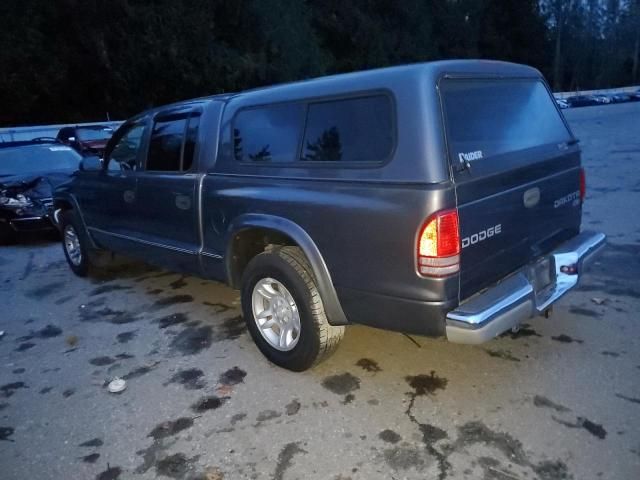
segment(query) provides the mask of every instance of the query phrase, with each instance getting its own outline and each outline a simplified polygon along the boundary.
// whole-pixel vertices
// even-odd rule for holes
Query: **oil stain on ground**
[[[554,410],[558,412],[567,412],[571,410],[569,408],[559,404],[552,401],[546,397],[539,395],[535,395],[533,398],[533,403],[535,407],[542,408],[549,408]]]
[[[356,366],[357,366],[368,372],[376,373],[382,371],[378,363],[374,360],[367,358],[362,358],[356,362]]]
[[[124,290],[129,290],[133,287],[127,286],[122,286],[115,284],[117,285],[106,285],[100,286],[96,288],[89,293],[89,296],[94,296],[115,291]]]
[[[83,462],[92,464],[96,462],[100,456],[100,454],[98,453],[94,453],[81,457],[81,459]]]
[[[79,443],[79,447],[99,447],[103,445],[105,443],[99,438],[94,438],[92,439],[84,442],[80,444]]]
[[[110,465],[107,469],[100,473],[96,476],[96,480],[115,480],[119,479],[119,478],[122,473],[122,468],[117,466],[115,467],[110,467]]]
[[[14,433],[14,428],[12,427],[6,427],[2,426],[1,428],[0,426],[0,441],[7,441],[11,442],[15,441],[10,438]]]
[[[394,444],[398,443],[402,438],[398,433],[390,429],[385,429],[378,434],[378,437],[385,442],[389,443]]]
[[[21,342],[32,340],[37,338],[42,339],[46,339],[56,337],[62,334],[64,332],[59,327],[49,324],[40,330],[36,331],[32,331],[27,335],[19,337],[16,341]]]
[[[188,417],[180,417],[178,419],[164,422],[159,424],[147,435],[155,440],[162,439],[176,435],[176,434],[193,426],[194,420]]]
[[[563,343],[575,343],[582,344],[585,342],[582,340],[576,339],[571,337],[571,336],[565,334],[561,334],[557,336],[551,336],[552,340],[557,341]]]
[[[160,329],[165,329],[169,327],[177,325],[182,324],[188,321],[190,319],[186,313],[175,313],[152,321],[158,324]]]
[[[514,356],[509,350],[499,349],[495,350],[489,349],[485,349],[485,352],[490,356],[495,358],[499,358],[505,360],[517,362],[520,362],[520,359]]]
[[[195,462],[199,459],[199,455],[188,459],[184,453],[176,453],[158,460],[155,465],[157,475],[177,479],[181,479],[194,470]]]
[[[602,440],[608,435],[606,431],[601,424],[595,423],[585,418],[581,417],[577,417],[575,422],[569,422],[558,418],[552,415],[553,420],[560,424],[570,428],[582,428],[584,429],[594,436]]]
[[[347,372],[342,374],[329,376],[322,380],[322,386],[333,393],[339,395],[346,395],[360,388],[360,379],[350,373]]]
[[[166,386],[170,384],[175,383],[182,385],[186,390],[196,390],[204,388],[207,384],[204,380],[204,373],[202,370],[195,368],[189,368],[191,369],[181,370],[174,374],[164,385]]]
[[[127,343],[133,339],[136,335],[137,331],[133,330],[133,331],[122,332],[116,336],[117,341],[122,344]]]
[[[245,371],[236,366],[221,374],[217,382],[222,385],[232,386],[243,382],[247,374]]]
[[[431,371],[429,375],[422,374],[414,376],[406,376],[405,380],[414,390],[415,396],[432,395],[438,390],[444,390],[448,383],[448,379],[436,375],[435,371]]]
[[[283,480],[286,471],[291,467],[294,456],[308,453],[300,447],[300,442],[291,442],[284,446],[279,453],[275,470],[273,476],[273,480]]]
[[[23,382],[15,382],[6,384],[0,387],[0,396],[7,398],[11,397],[17,390],[21,389],[30,388]]]
[[[216,339],[217,341],[222,340],[233,340],[238,338],[247,330],[246,323],[242,317],[243,316],[238,316],[226,319],[222,322],[222,330],[221,335],[218,335]]]
[[[293,399],[292,401],[285,406],[285,412],[287,416],[291,416],[296,415],[299,411],[301,407],[301,403],[297,399]]]
[[[173,305],[184,303],[189,303],[194,301],[194,297],[190,295],[182,294],[184,295],[176,295],[169,297],[162,298],[158,300],[154,303],[155,308],[160,309]]]
[[[190,407],[194,412],[198,413],[202,413],[211,410],[217,409],[223,405],[228,399],[228,397],[207,396],[202,398]]]
[[[136,378],[140,377],[152,371],[161,362],[157,361],[148,365],[144,365],[136,368],[130,371],[126,374],[122,376],[122,379],[127,380],[127,381]]]
[[[204,326],[202,327],[190,327],[186,328],[176,336],[175,336],[171,342],[170,347],[173,351],[185,355],[194,355],[211,346],[212,340],[212,326]]]

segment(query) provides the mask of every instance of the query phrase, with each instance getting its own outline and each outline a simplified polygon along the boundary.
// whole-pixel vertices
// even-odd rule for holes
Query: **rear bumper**
[[[547,257],[551,263],[551,282],[543,288],[539,289],[536,284],[536,276],[532,274],[532,266],[525,267],[493,287],[473,297],[446,315],[446,335],[449,341],[456,343],[473,344],[483,343],[533,317],[543,313],[555,302],[571,289],[577,285],[585,269],[605,245],[606,237],[603,233],[582,232],[553,251]]]

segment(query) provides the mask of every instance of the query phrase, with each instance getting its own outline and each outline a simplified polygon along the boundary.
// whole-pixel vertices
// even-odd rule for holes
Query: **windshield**
[[[51,144],[44,145],[29,145],[11,148],[0,148],[0,176],[15,175],[63,170],[76,170],[82,157],[74,150],[66,146]]]
[[[506,79],[502,80],[451,79],[442,82],[442,95],[446,119],[449,144],[453,160],[476,160],[544,145],[561,143],[571,140],[570,134],[555,106],[552,98],[542,82],[535,80]]]
[[[99,128],[77,128],[77,134],[80,140],[87,141],[104,140],[108,140],[112,135],[113,129],[106,127]]]

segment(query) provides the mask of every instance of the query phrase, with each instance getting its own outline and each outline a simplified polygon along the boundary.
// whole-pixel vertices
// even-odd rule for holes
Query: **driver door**
[[[125,125],[117,132],[105,151],[104,166],[92,196],[94,201],[87,213],[91,217],[86,220],[93,237],[101,246],[117,251],[126,251],[132,253],[131,249],[138,245],[132,240],[137,237],[136,231],[139,227],[137,211],[137,185],[139,171],[145,148],[147,123],[146,119],[141,119]]]

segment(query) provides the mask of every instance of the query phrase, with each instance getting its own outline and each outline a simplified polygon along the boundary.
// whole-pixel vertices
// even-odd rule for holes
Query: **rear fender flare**
[[[236,218],[229,226],[226,241],[227,248],[225,258],[225,265],[227,277],[230,283],[232,269],[233,237],[243,230],[251,228],[264,228],[274,230],[290,237],[303,251],[310,263],[316,279],[318,290],[321,296],[326,314],[330,324],[335,326],[349,324],[341,306],[327,266],[316,244],[305,230],[293,221],[278,216],[263,214],[245,214]]]

